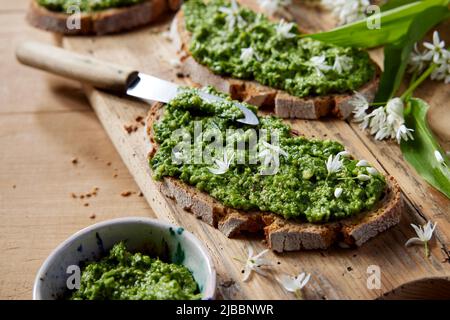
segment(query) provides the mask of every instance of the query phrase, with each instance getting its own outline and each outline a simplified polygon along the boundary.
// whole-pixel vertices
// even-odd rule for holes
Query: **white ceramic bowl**
[[[33,300],[51,300],[61,298],[68,292],[66,282],[71,273],[67,273],[67,268],[72,265],[79,266],[81,262],[97,260],[106,254],[113,245],[124,240],[129,251],[142,251],[154,256],[165,257],[172,262],[183,264],[191,271],[198,285],[204,299],[214,299],[216,284],[216,274],[215,269],[207,251],[197,238],[192,234],[178,227],[148,218],[132,217],[111,220],[92,225],[74,234],[55,249],[46,260],[38,272],[34,283]]]

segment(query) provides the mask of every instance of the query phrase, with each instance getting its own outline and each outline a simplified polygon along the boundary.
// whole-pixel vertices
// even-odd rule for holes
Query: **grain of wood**
[[[37,269],[52,249],[72,233],[94,222],[109,218],[130,215],[152,216],[151,211],[141,197],[121,198],[120,192],[138,189],[90,111],[76,84],[19,66],[13,59],[14,46],[21,40],[30,39],[51,42],[52,38],[46,33],[33,30],[23,22],[23,11],[26,7],[26,0],[14,1],[2,0],[1,5],[0,36],[1,76],[9,81],[1,88],[0,127],[0,149],[9,151],[0,155],[0,220],[0,244],[3,248],[0,258],[0,298],[14,299],[31,297],[31,287]],[[426,184],[419,178],[402,177],[401,184],[407,195],[415,196],[416,209],[405,212],[402,225],[377,238],[358,250],[335,249],[322,252],[274,255],[274,260],[282,262],[277,269],[291,273],[303,269],[313,273],[313,278],[306,292],[306,298],[373,298],[411,280],[426,277],[448,275],[448,263],[441,262],[445,257],[439,247],[439,243],[433,242],[432,259],[424,260],[421,247],[403,248],[403,241],[414,235],[408,221],[420,222],[421,216],[429,218],[435,213],[441,218],[449,215],[448,203],[434,202],[434,195],[429,199]],[[243,297],[293,298],[269,279],[254,277],[249,285],[239,282],[241,265],[229,256],[245,258],[246,239],[229,240],[164,199],[152,187],[146,166],[143,148],[144,138],[141,131],[128,136],[122,128],[125,123],[132,123],[136,114],[145,114],[147,106],[141,103],[129,102],[96,92],[90,92],[91,101],[96,101],[96,110],[106,125],[113,124],[109,130],[127,165],[135,175],[148,200],[159,212],[161,218],[180,223],[200,236],[210,249],[217,265],[221,266],[219,273],[220,290],[226,298]],[[158,71],[158,75],[169,80],[178,80],[168,61],[175,57],[167,41],[161,39],[153,40],[154,35],[166,27],[160,24],[155,27],[141,30],[128,36],[102,38],[72,39],[85,44],[76,48],[83,53],[89,47],[94,48],[94,55],[116,62],[121,60],[134,67],[142,67],[147,72]],[[348,145],[351,151],[370,160],[381,153],[381,147],[376,144],[369,151],[361,141],[356,126],[340,132],[343,124],[298,122],[296,126],[318,137],[336,137]],[[434,83],[428,82],[420,91],[431,104],[430,123],[443,142],[448,141],[448,120],[445,87],[436,88]],[[90,219],[82,205],[70,197],[71,192],[82,193],[89,192],[94,185],[100,186],[98,197],[91,201],[88,209],[97,208],[95,220]],[[382,290],[369,291],[365,287],[367,265],[380,263],[382,274]],[[406,165],[397,154],[389,158],[383,157],[377,164],[379,169],[402,171]],[[252,243],[258,251],[264,247],[255,239]],[[75,169],[71,160],[76,155],[80,161]],[[389,153],[397,147],[393,145],[383,152]],[[439,233],[449,229],[444,226],[438,226]],[[264,291],[274,291],[269,295],[263,295]],[[422,200],[429,204],[422,209]],[[442,131],[436,130],[438,122]],[[325,21],[313,19],[314,23]],[[434,89],[432,96],[426,94]]]
[[[90,107],[79,84],[33,70],[19,65],[14,58],[14,47],[22,40],[36,40],[54,44],[52,35],[28,27],[24,21],[26,0],[2,1],[0,3],[0,75],[3,80],[0,91],[0,198],[0,299],[31,299],[33,282],[38,269],[53,249],[73,233],[96,222],[118,217],[131,216],[153,217],[153,213],[144,199],[136,195],[125,199],[119,195],[124,190],[140,191],[118,155]],[[89,199],[73,199],[70,193],[83,194],[91,192],[96,185],[99,189],[96,196]],[[75,167],[71,160],[75,157],[79,160]],[[89,207],[84,207],[83,202],[89,202]],[[90,218],[95,212],[95,219]]]
[[[25,11],[28,7],[29,1],[27,0],[13,0],[15,1],[7,0],[0,0],[0,14],[7,14],[13,12],[21,11]]]
[[[449,201],[435,196],[422,197],[429,188],[421,179],[411,180],[411,171],[401,157],[397,146],[391,143],[375,144],[355,126],[338,120],[314,121],[293,120],[288,122],[301,133],[311,137],[335,139],[345,144],[354,155],[374,163],[378,169],[396,176],[406,193],[408,206],[404,213],[400,225],[382,234],[358,249],[347,250],[336,248],[326,251],[287,253],[279,255],[269,253],[271,259],[282,262],[275,270],[274,276],[281,272],[295,274],[301,271],[311,272],[314,277],[305,292],[305,297],[313,299],[373,299],[410,281],[430,277],[445,277],[450,275],[450,266],[445,260],[448,256],[445,239],[449,229],[447,224]],[[163,197],[151,177],[146,158],[148,146],[140,133],[129,135],[123,127],[149,108],[146,104],[109,95],[86,87],[86,93],[101,122],[158,218],[178,224],[197,235],[209,249],[219,273],[218,289],[224,298],[265,299],[289,299],[294,297],[282,289],[271,277],[267,278],[255,276],[246,284],[241,281],[242,264],[234,258],[246,259],[246,246],[251,245],[258,252],[266,247],[257,239],[228,239],[219,232],[180,209],[170,200]],[[87,39],[64,38],[63,47],[110,61],[121,63],[165,79],[180,82],[176,75],[177,70],[171,66],[170,60],[175,58],[175,53],[170,43],[160,33],[168,29],[167,19],[158,24],[129,34]],[[441,219],[438,226],[441,242],[433,241],[430,258],[423,257],[423,247],[404,248],[404,242],[415,234],[409,224],[422,222],[422,217],[429,219]],[[367,269],[371,264],[380,266],[382,274],[382,287],[378,290],[367,289]]]

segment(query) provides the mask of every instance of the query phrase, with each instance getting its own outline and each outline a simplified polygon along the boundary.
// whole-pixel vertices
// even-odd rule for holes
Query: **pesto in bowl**
[[[202,298],[192,274],[185,266],[173,263],[168,263],[141,253],[132,253],[128,251],[124,242],[120,242],[113,246],[108,255],[99,260],[87,263],[82,270],[80,288],[72,293],[68,299],[73,300],[197,300]]]
[[[75,233],[57,247],[43,263],[36,276],[33,289],[33,300],[78,299],[200,299],[207,300],[214,299],[216,287],[216,272],[208,251],[194,235],[180,227],[165,223],[159,220],[141,217],[126,217],[97,223]]]
[[[159,146],[157,151],[149,161],[155,178],[159,180],[165,177],[174,177],[210,195],[228,207],[249,211],[254,210],[274,213],[288,219],[318,223],[324,223],[354,216],[365,211],[372,209],[382,197],[387,185],[384,177],[367,163],[353,159],[344,152],[344,146],[336,141],[311,139],[293,135],[289,126],[283,123],[281,119],[271,116],[259,116],[259,125],[255,127],[241,124],[235,120],[242,117],[241,111],[229,100],[218,102],[207,102],[199,97],[196,89],[187,89],[165,106],[163,117],[153,125],[154,137]],[[261,157],[268,145],[273,143],[272,136],[276,132],[279,153],[277,173],[266,175],[261,173],[267,165]],[[213,171],[218,160],[223,161],[225,153],[230,161],[229,167],[225,172],[217,174]],[[326,165],[330,158],[336,158],[342,167],[337,171],[330,173]],[[223,142],[223,149],[217,148],[210,138],[213,131],[220,135],[213,140]],[[206,88],[207,92],[229,99],[226,95],[220,94],[211,88]],[[197,162],[195,157],[201,155],[212,155]],[[256,112],[256,107],[246,104],[248,108]],[[194,132],[200,128],[203,134],[199,136]],[[256,155],[255,161],[251,162],[251,155]],[[180,146],[185,150],[175,152]]]
[[[264,16],[241,6],[235,11],[228,0],[187,0],[182,7],[186,28],[191,34],[189,51],[196,61],[206,66],[215,74],[247,80],[255,80],[264,85],[283,90],[294,96],[301,97],[353,92],[374,78],[376,69],[367,52],[356,48],[342,47],[302,37],[295,25],[278,24],[270,21]]]
[[[38,4],[44,7],[49,10],[57,12],[73,13],[73,7],[79,7],[80,11],[86,13],[104,10],[112,8],[117,8],[130,6],[144,2],[145,0],[81,0],[77,1],[71,0],[37,0]]]

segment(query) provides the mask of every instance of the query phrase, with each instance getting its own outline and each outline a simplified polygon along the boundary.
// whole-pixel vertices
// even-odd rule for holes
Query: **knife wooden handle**
[[[98,88],[119,93],[125,93],[128,87],[138,76],[138,72],[134,70],[121,66],[106,62],[87,56],[75,53],[56,47],[35,42],[24,42],[17,47],[16,52],[17,59],[23,64],[46,71],[68,78],[92,85]]]

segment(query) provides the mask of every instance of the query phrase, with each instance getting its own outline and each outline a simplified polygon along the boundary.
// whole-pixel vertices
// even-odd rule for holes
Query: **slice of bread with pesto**
[[[403,206],[400,188],[392,177],[384,177],[366,162],[353,159],[338,142],[327,140],[311,140],[297,134],[278,118],[270,116],[259,116],[260,124],[256,127],[239,124],[236,120],[241,117],[240,111],[229,102],[221,103],[208,103],[199,98],[194,89],[182,93],[168,104],[157,103],[152,106],[147,119],[147,131],[151,147],[149,162],[154,178],[159,181],[161,193],[175,201],[179,206],[220,231],[228,237],[244,236],[249,233],[264,233],[268,246],[278,252],[311,249],[325,249],[336,243],[359,246],[399,222]],[[214,141],[231,141],[232,150],[222,151],[223,155],[215,153],[210,144],[191,136],[198,124],[207,137],[215,130],[224,135],[220,140],[216,137]],[[253,129],[278,134],[279,147],[259,140],[250,147],[250,141],[255,137]],[[272,153],[266,150],[279,151],[278,170],[268,175],[261,174],[266,157]],[[196,162],[191,157],[186,158],[185,152],[177,149],[177,140],[182,136],[184,145],[195,154],[213,155],[210,163]],[[255,150],[259,161],[250,163],[250,153]],[[217,159],[221,159],[228,153],[228,162],[224,157],[225,169],[221,168]],[[248,149],[232,148],[241,141]],[[202,147],[198,153],[197,145],[192,141],[197,141]],[[236,159],[247,159],[242,164]]]
[[[128,30],[148,24],[154,21],[167,11],[172,10],[177,10],[181,4],[181,0],[82,0],[78,1],[66,0],[31,0],[30,6],[27,15],[27,20],[33,26],[45,30],[61,34],[76,35],[99,35],[115,33]],[[79,16],[79,23],[75,21],[77,13]]]
[[[202,85],[211,85],[228,94],[234,99],[245,101],[254,105],[271,107],[276,115],[285,118],[316,119],[329,115],[333,115],[345,119],[351,115],[353,107],[349,102],[356,90],[372,101],[378,88],[380,73],[380,69],[365,51],[353,48],[344,48],[302,37],[295,25],[283,22],[274,23],[264,16],[242,7],[236,7],[225,0],[210,0],[207,4],[202,0],[190,0],[185,2],[172,23],[171,32],[175,44],[180,55],[182,70],[194,83]]]

